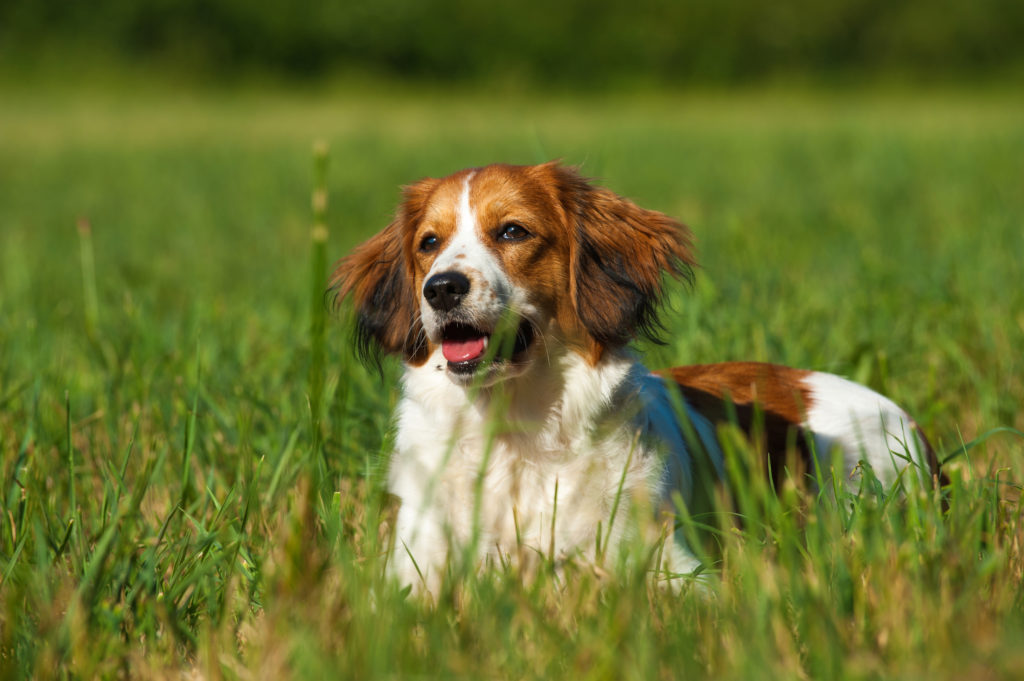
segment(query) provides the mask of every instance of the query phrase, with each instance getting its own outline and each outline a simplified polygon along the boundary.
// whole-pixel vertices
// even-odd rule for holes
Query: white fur
[[[651,374],[625,352],[611,353],[592,367],[577,353],[564,351],[493,388],[467,389],[448,380],[439,354],[424,365],[406,370],[398,413],[398,434],[390,472],[390,490],[401,499],[390,573],[419,590],[436,590],[449,558],[468,547],[475,551],[468,560],[501,562],[517,555],[539,553],[559,559],[577,556],[593,560],[599,527],[605,555],[614,555],[620,540],[644,528],[636,523],[639,514],[656,521],[656,509],[670,507],[673,491],[689,502],[692,490],[692,459],[677,418],[676,406],[662,378]],[[867,461],[882,482],[888,484],[908,466],[907,453],[921,467],[923,447],[908,415],[891,401],[868,388],[834,375],[814,372],[806,380],[813,402],[804,425],[815,433],[819,454],[852,480],[859,461]],[[710,421],[686,404],[687,415],[719,478],[723,473],[723,456]],[[699,565],[680,536],[666,543],[664,571],[689,573]],[[623,494],[613,523],[610,515],[621,482]],[[552,534],[557,482],[557,517]]]
[[[409,368],[403,380],[404,394],[398,409],[398,435],[390,473],[390,490],[402,499],[396,527],[396,545],[390,569],[402,582],[434,591],[450,554],[468,546],[476,546],[470,560],[503,559],[525,552],[548,555],[553,545],[556,560],[574,556],[594,557],[599,526],[605,555],[614,555],[620,540],[635,530],[636,508],[653,521],[652,510],[670,503],[673,490],[689,495],[691,462],[665,384],[624,353],[611,354],[593,368],[576,352],[563,352],[546,363],[534,363],[526,373],[500,384],[500,389],[484,388],[471,401],[468,390],[451,382],[433,360],[418,368]],[[668,541],[664,569],[690,573],[698,564],[681,541]],[[707,420],[693,411],[690,416],[718,467],[721,455]],[[614,520],[610,517],[621,482],[622,494]],[[556,524],[552,535],[556,482],[558,487]]]
[[[924,446],[910,417],[892,401],[869,388],[832,374],[813,372],[803,380],[809,389],[811,406],[804,425],[814,433],[817,450],[822,460],[830,460],[846,479],[852,479],[860,462],[867,462],[882,483],[889,486],[904,469],[915,471],[928,469],[923,459]],[[831,453],[839,453],[834,459],[827,457]],[[908,466],[912,460],[916,465]]]

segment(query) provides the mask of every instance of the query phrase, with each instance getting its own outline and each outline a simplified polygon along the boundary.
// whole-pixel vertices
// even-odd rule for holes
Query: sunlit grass
[[[514,563],[482,573],[463,565],[429,609],[381,579],[392,505],[382,486],[399,368],[386,363],[382,376],[354,361],[344,309],[327,327],[328,344],[318,347],[323,296],[310,289],[324,263],[387,224],[401,183],[491,161],[535,162],[560,157],[641,203],[682,217],[697,233],[702,267],[694,290],[673,290],[666,347],[644,348],[651,366],[747,358],[842,372],[905,403],[945,454],[1001,426],[1024,430],[1024,237],[1019,218],[1024,212],[1024,125],[1012,93],[819,95],[778,92],[575,99],[428,92],[228,93],[172,97],[145,90],[69,97],[20,90],[0,108],[0,455],[0,674],[3,678],[129,676],[279,677],[738,678],[1012,678],[1024,665],[1020,436],[1001,430],[953,461],[947,512],[931,490],[912,488],[902,500],[870,487],[858,498],[817,499],[793,485],[775,497],[754,478],[737,480],[731,503],[745,515],[700,516],[710,564],[703,586],[663,590],[642,574],[643,560],[520,571]],[[330,194],[327,242],[320,241],[309,193],[324,182]],[[320,138],[331,148],[326,181],[315,168],[309,145]]]

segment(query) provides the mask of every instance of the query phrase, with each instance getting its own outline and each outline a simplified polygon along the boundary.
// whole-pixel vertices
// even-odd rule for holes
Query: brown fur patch
[[[692,251],[692,235],[683,224],[661,213],[641,208],[632,202],[605,189],[594,186],[573,169],[556,166],[549,169],[567,217],[567,227],[571,248],[571,263],[569,297],[575,313],[589,334],[597,358],[602,347],[621,347],[640,334],[656,340],[660,326],[657,316],[664,292],[663,279],[665,274],[690,279],[695,261]]]
[[[560,302],[568,289],[569,249],[565,215],[541,166],[517,166],[495,165],[482,169],[473,179],[470,201],[477,218],[479,238],[501,262],[503,270],[515,285],[527,291],[531,303],[554,317]],[[523,239],[508,241],[499,238],[501,230],[510,223],[520,225],[529,235]],[[574,341],[581,332],[577,324],[562,326],[564,340]]]
[[[805,431],[800,425],[811,406],[811,398],[802,381],[811,372],[772,364],[752,362],[728,362],[715,364],[683,366],[659,372],[676,383],[689,404],[713,423],[727,423],[733,421],[750,436],[754,445],[766,457],[764,463],[770,467],[773,484],[777,486],[784,481],[787,466],[791,475],[798,476],[815,471]]]

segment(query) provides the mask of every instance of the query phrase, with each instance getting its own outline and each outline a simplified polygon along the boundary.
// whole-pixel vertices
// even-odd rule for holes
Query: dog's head
[[[486,382],[517,375],[545,355],[544,344],[559,343],[597,363],[606,349],[621,347],[639,334],[654,338],[659,327],[656,314],[663,294],[663,274],[690,278],[693,261],[689,231],[682,224],[658,212],[647,210],[585,180],[574,169],[551,163],[535,166],[494,165],[460,172],[442,179],[425,179],[408,187],[393,222],[339,263],[330,283],[339,300],[351,295],[357,309],[357,345],[364,359],[378,352],[400,354],[409,365],[418,366],[432,359],[455,383]]]

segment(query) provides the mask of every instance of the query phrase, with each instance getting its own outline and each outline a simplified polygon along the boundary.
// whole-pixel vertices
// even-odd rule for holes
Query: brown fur
[[[773,364],[753,362],[726,362],[714,364],[683,366],[658,372],[677,384],[688,403],[714,423],[727,423],[733,421],[751,437],[755,446],[762,450],[771,469],[773,482],[777,485],[783,480],[783,468],[794,464],[798,469],[789,473],[814,473],[814,468],[806,431],[800,426],[813,403],[813,398],[802,382],[811,372]],[[948,478],[942,470],[937,455],[922,430],[915,423],[913,428],[919,435],[932,478],[941,486],[948,485]]]
[[[773,483],[777,486],[784,481],[786,468],[795,477],[814,472],[812,453],[807,441],[807,434],[800,425],[811,406],[811,398],[802,381],[810,372],[772,364],[753,362],[727,362],[715,364],[684,366],[659,372],[676,383],[689,404],[715,424],[733,422],[751,437],[753,445],[763,454],[770,469]]]
[[[569,221],[567,225],[572,250],[569,295],[579,319],[598,346],[621,347],[639,334],[656,341],[659,327],[656,315],[663,296],[663,273],[690,279],[695,262],[690,232],[685,226],[662,213],[645,209],[603,188],[595,187],[574,170],[555,166],[551,171]]]
[[[357,347],[364,358],[375,355],[375,348],[387,354],[401,354],[408,363],[419,364],[425,361],[429,353],[422,331],[418,302],[418,288],[414,280],[409,242],[413,233],[413,227],[420,219],[436,184],[436,180],[426,179],[404,189],[404,199],[393,221],[382,231],[356,248],[353,253],[339,261],[329,283],[339,302],[348,296],[353,298],[357,314],[356,335]]]
[[[418,308],[424,275],[455,230],[458,199],[467,173],[473,172],[470,200],[478,219],[481,240],[492,248],[513,281],[530,289],[537,305],[554,317],[563,340],[596,364],[606,347],[622,347],[639,334],[657,340],[657,311],[663,296],[663,272],[689,279],[694,261],[687,227],[661,213],[644,209],[605,189],[595,187],[575,170],[553,162],[536,166],[495,165],[460,172],[441,180],[427,179],[407,187],[393,223],[338,263],[330,284],[340,300],[352,296],[358,313],[357,340],[362,355],[372,355],[374,348],[386,354],[400,354],[407,363],[422,364],[432,349],[422,334]],[[513,243],[497,243],[494,237],[502,226],[514,221],[529,231],[532,238]],[[417,246],[429,235],[439,238],[438,249],[423,253]]]

